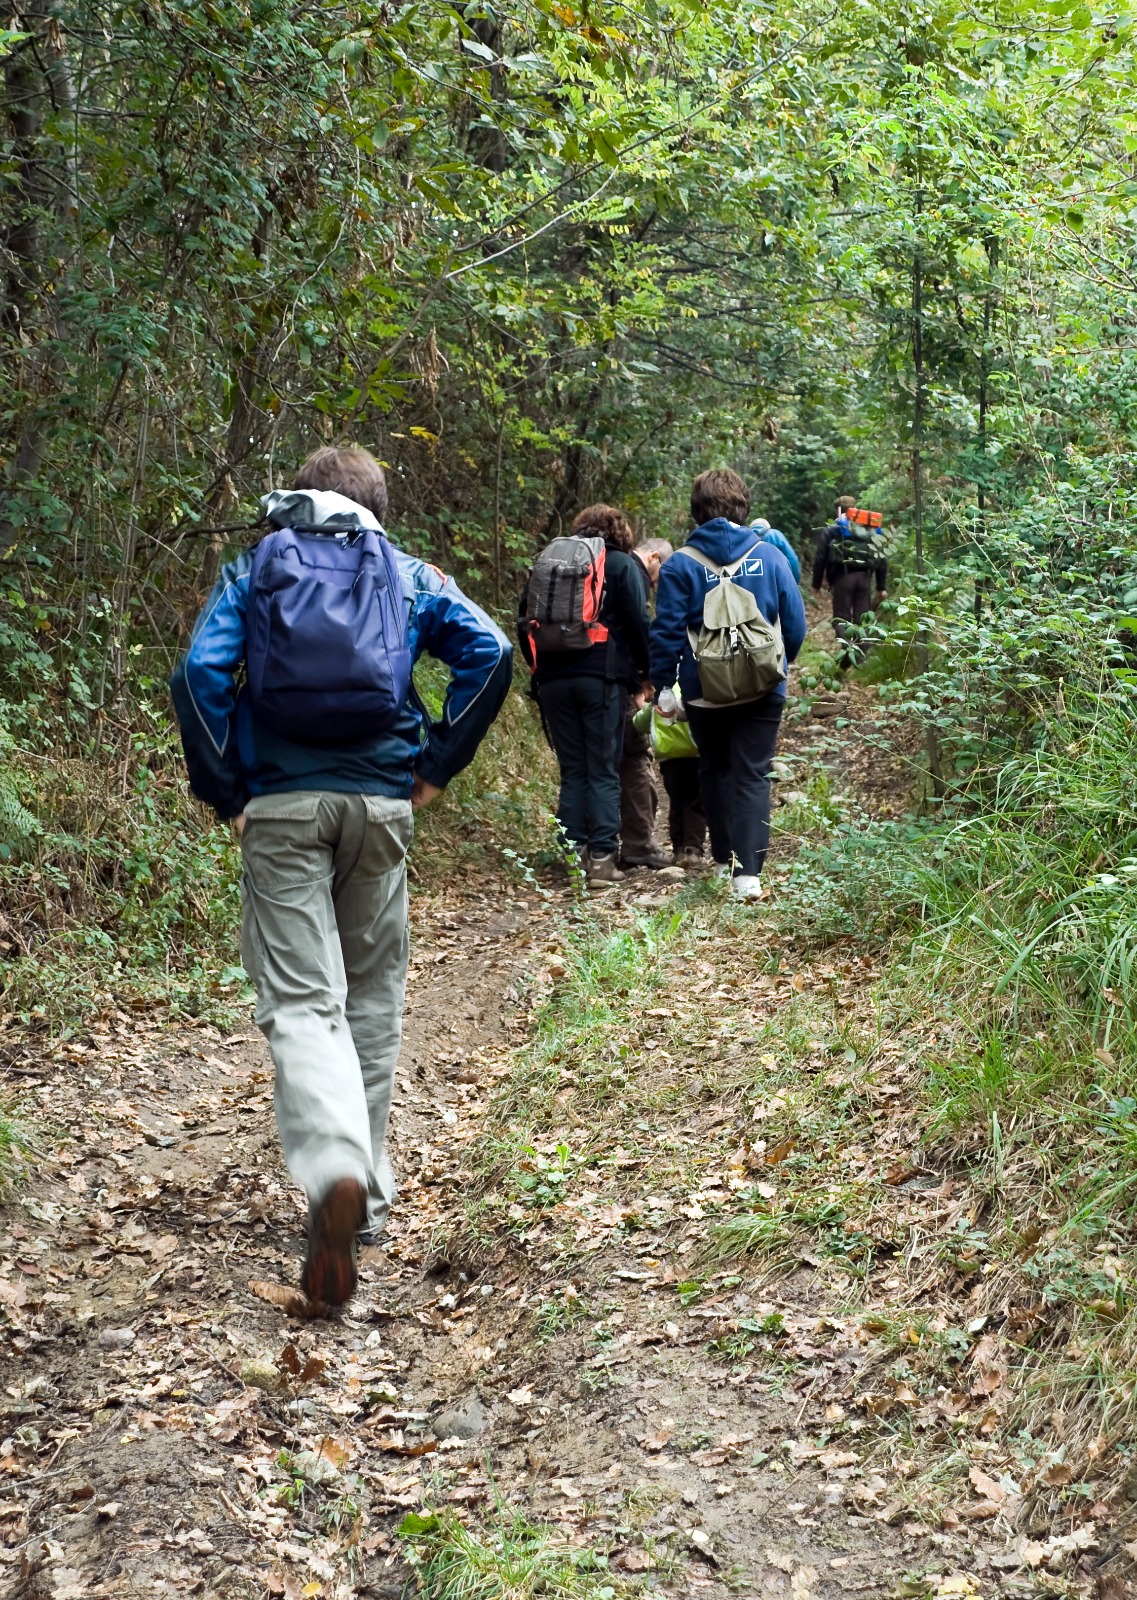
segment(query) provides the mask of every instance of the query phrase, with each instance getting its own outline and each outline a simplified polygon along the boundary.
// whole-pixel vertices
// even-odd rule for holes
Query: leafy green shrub
[[[785,932],[820,944],[851,935],[882,942],[902,928],[918,926],[925,889],[927,829],[911,823],[866,821],[840,824],[822,841],[804,843],[790,866],[788,885],[777,903],[776,914]]]

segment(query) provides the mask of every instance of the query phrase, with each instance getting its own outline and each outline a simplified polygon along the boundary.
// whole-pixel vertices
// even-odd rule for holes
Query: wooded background
[[[690,478],[716,462],[742,470],[763,513],[803,550],[841,491],[883,511],[901,588],[890,622],[900,654],[897,694],[926,722],[936,802],[1032,741],[1077,682],[1127,695],[1125,639],[1136,597],[1131,516],[1137,179],[1132,16],[1064,0],[990,0],[981,6],[768,0],[476,4],[82,3],[19,6],[3,34],[0,332],[7,380],[0,405],[0,796],[13,889],[37,928],[97,883],[153,897],[185,844],[148,842],[137,865],[109,811],[75,810],[97,792],[129,802],[132,830],[157,817],[177,775],[163,684],[197,607],[242,531],[262,494],[321,440],[358,441],[389,463],[394,537],[454,572],[476,597],[505,614],[534,549],[583,503],[601,497],[624,503],[647,534],[683,534]]]

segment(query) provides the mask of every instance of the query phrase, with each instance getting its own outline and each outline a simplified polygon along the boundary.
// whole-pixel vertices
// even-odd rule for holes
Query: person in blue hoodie
[[[725,706],[708,704],[703,698],[691,644],[692,629],[697,635],[708,589],[721,581],[732,581],[751,592],[769,622],[780,621],[787,664],[795,659],[806,635],[803,599],[784,556],[760,531],[746,525],[750,509],[749,493],[740,476],[726,468],[702,473],[692,486],[690,508],[694,527],[686,542],[720,567],[740,563],[733,577],[725,580],[680,548],[662,568],[650,641],[650,678],[658,694],[678,680],[691,731],[699,750],[700,782],[714,860],[732,878],[731,893],[742,900],[758,900],[770,831],[770,775],[785,698],[785,680],[759,698]]]
[[[767,519],[757,518],[752,520],[750,526],[762,534],[764,541],[777,547],[785,557],[790,568],[795,583],[800,582],[801,570],[799,559],[791,544],[782,531],[773,527]]]
[[[399,549],[383,569],[397,586],[390,642],[405,671],[425,651],[445,663],[452,673],[440,718],[432,722],[412,687],[381,733],[329,744],[325,727],[313,726],[311,743],[285,736],[254,711],[246,669],[252,617],[258,600],[252,550],[225,567],[201,614],[171,684],[192,791],[240,834],[243,859],[242,960],[257,990],[256,1021],[268,1040],[276,1071],[275,1106],[284,1157],[310,1208],[303,1290],[316,1302],[343,1304],[356,1287],[358,1245],[378,1238],[395,1193],[385,1139],[401,1033],[409,944],[405,855],[413,833],[412,811],[428,803],[468,764],[504,701],[511,678],[511,646],[490,618],[437,569]],[[351,542],[364,529],[379,535],[388,504],[383,468],[364,450],[327,447],[314,453],[295,476],[293,491],[275,491],[261,501],[271,527]],[[306,673],[293,645],[285,644],[287,669]],[[327,676],[327,659],[309,664],[308,677]]]

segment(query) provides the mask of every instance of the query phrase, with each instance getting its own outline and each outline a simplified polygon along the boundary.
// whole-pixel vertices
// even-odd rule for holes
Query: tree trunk
[[[272,428],[273,420],[256,400],[260,365],[268,345],[267,323],[271,321],[261,309],[257,319],[258,330],[251,342],[239,346],[234,356],[232,409],[226,435],[225,457],[222,469],[207,500],[207,522],[211,525],[224,524],[229,520],[228,513],[240,496],[230,474],[244,462]],[[222,534],[213,534],[208,539],[203,556],[199,584],[202,599],[210,593],[219,573],[225,540]],[[261,213],[253,242],[254,258],[263,263],[270,252],[274,214],[268,208]]]
[[[983,324],[983,336],[979,362],[977,445],[978,459],[976,478],[977,534],[982,545],[986,543],[986,506],[987,421],[989,405],[990,341],[994,307],[994,279],[998,264],[999,242],[993,235],[983,239],[989,265],[988,281],[984,299]],[[982,615],[983,599],[988,587],[987,580],[981,577],[976,582],[974,601],[975,620],[979,621]]]
[[[493,546],[494,590],[495,604],[500,608],[502,601],[503,578],[502,564],[501,481],[506,413],[503,407],[498,424],[496,446],[493,517]]]
[[[918,234],[913,257],[912,280],[913,363],[914,383],[911,464],[913,484],[913,512],[915,531],[915,556],[917,575],[922,576],[925,571],[922,443],[924,423],[925,381],[923,350],[923,264],[921,242]],[[944,792],[942,764],[937,729],[929,723],[925,731],[925,742],[933,793],[938,800]],[[920,671],[926,672],[929,662],[927,631],[921,628],[917,640],[917,658]],[[916,208],[917,220],[922,216],[922,189],[917,187]]]
[[[59,296],[59,263],[68,253],[62,238],[76,224],[80,205],[74,131],[74,90],[64,35],[59,24],[63,0],[50,0],[49,5],[28,8],[18,20],[33,36],[16,47],[3,64],[3,80],[15,175],[9,194],[10,220],[0,243],[6,265],[0,309],[0,335],[13,351],[12,367],[19,366],[15,384],[21,397],[19,433],[12,446],[0,510],[0,554],[10,548],[20,533],[15,501],[39,477],[47,447],[47,433],[61,385],[65,331]],[[64,138],[45,132],[44,114],[50,104],[61,122],[70,116],[70,131]],[[54,217],[56,238],[44,238],[43,223]]]
[[[126,677],[130,627],[130,606],[133,590],[134,564],[138,535],[139,503],[143,485],[148,444],[150,399],[148,389],[145,394],[136,451],[135,467],[131,485],[129,519],[123,535],[119,566],[113,589],[110,649],[114,704],[121,700]]]

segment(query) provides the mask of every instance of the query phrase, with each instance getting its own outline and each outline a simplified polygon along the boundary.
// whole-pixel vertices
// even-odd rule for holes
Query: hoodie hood
[[[727,565],[739,559],[756,545],[763,542],[763,531],[753,527],[736,525],[725,518],[715,518],[692,531],[686,541],[719,565]]]
[[[261,506],[270,526],[277,529],[288,528],[301,531],[321,529],[330,532],[347,532],[365,528],[382,531],[380,523],[370,510],[334,491],[293,490],[289,491],[275,490],[261,498]]]

